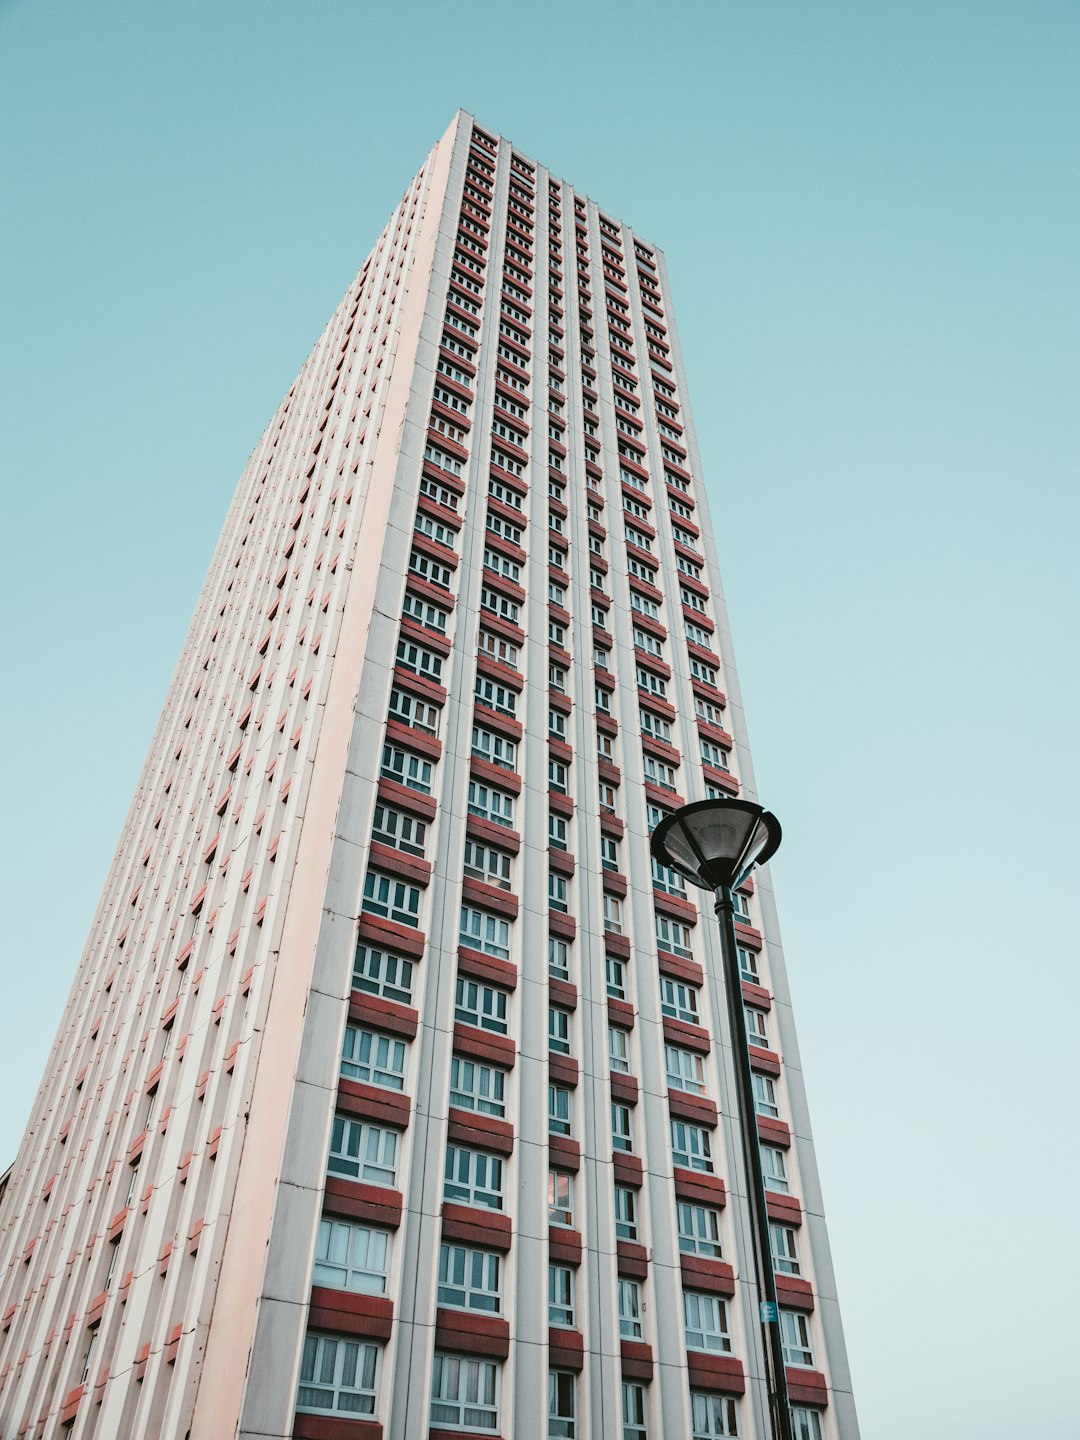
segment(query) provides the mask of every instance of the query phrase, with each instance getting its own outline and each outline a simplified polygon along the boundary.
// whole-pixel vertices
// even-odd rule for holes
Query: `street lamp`
[[[675,870],[693,885],[713,891],[721,939],[725,986],[738,1095],[740,1129],[750,1196],[750,1214],[773,1440],[793,1440],[766,1197],[757,1129],[748,1037],[746,1033],[734,921],[733,892],[747,879],[755,867],[766,862],[777,850],[782,835],[778,820],[759,805],[738,799],[713,799],[686,805],[659,822],[651,838],[652,854],[659,863]]]

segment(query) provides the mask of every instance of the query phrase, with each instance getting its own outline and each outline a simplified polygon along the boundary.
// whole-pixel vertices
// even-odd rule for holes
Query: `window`
[[[513,797],[509,794],[479,781],[469,780],[467,803],[469,813],[503,826],[512,827],[513,821]]]
[[[481,590],[480,607],[514,624],[518,623],[520,615],[520,606],[490,586],[484,585]]]
[[[549,620],[548,625],[548,642],[565,649],[566,637],[566,627],[562,624],[553,620]]]
[[[567,980],[570,978],[569,959],[569,945],[565,940],[549,936],[548,950],[549,975],[555,978]]]
[[[465,876],[508,890],[511,888],[511,872],[512,856],[489,845],[469,839],[465,842],[463,868]]]
[[[549,1283],[549,1325],[570,1328],[575,1326],[573,1272],[571,1268],[549,1263],[548,1269]]]
[[[616,872],[619,868],[619,850],[618,841],[609,835],[601,835],[601,849],[602,869]]]
[[[661,1009],[663,1015],[691,1024],[700,1024],[697,988],[665,976],[661,976]]]
[[[598,787],[598,799],[601,812],[608,814],[616,814],[617,787],[605,781],[600,781]],[[598,697],[602,692],[598,689],[597,693]]]
[[[404,1041],[352,1025],[347,1025],[344,1036],[340,1069],[342,1076],[385,1088],[403,1090],[406,1058],[406,1046]]]
[[[396,686],[391,693],[389,708],[389,715],[407,725],[434,735],[438,734],[439,722],[441,713],[438,707]]]
[[[619,1027],[610,1026],[608,1031],[609,1045],[609,1067],[612,1072],[621,1073],[630,1073],[629,1052],[629,1032]]]
[[[601,686],[596,686],[594,692],[594,700],[596,708],[600,713],[611,714],[611,692]]]
[[[666,1044],[665,1051],[667,1074],[668,1088],[698,1095],[706,1094],[703,1059],[699,1053]]]
[[[672,791],[676,790],[676,769],[665,762],[659,761],[654,756],[647,754],[643,758],[643,772],[645,781],[656,785],[663,789]]]
[[[426,829],[425,822],[394,807],[379,803],[375,809],[371,839],[410,854],[424,856]]]
[[[431,762],[418,755],[406,751],[398,747],[386,744],[383,748],[381,766],[381,776],[423,793],[430,794],[433,769]]]
[[[549,816],[548,835],[549,845],[560,850],[568,850],[568,825],[567,820],[564,816],[551,812]]]
[[[414,531],[426,537],[450,550],[454,550],[457,536],[456,531],[424,513],[417,513],[414,523]],[[429,444],[425,450],[425,458],[431,459],[441,465],[445,459],[444,468],[450,469],[455,473],[461,473],[461,462],[448,456],[442,457],[442,453]],[[435,460],[436,454],[442,458]]]
[[[375,1410],[379,1347],[374,1344],[353,1340],[343,1336],[308,1334],[305,1339],[296,1409],[303,1412],[336,1413],[348,1416],[373,1415]]]
[[[395,1186],[398,1149],[398,1132],[381,1128],[343,1115],[336,1115],[333,1124],[328,1173],[391,1187]]]
[[[765,1189],[784,1194],[791,1193],[785,1154],[783,1150],[772,1145],[760,1144],[760,1151]]]
[[[439,1352],[435,1352],[433,1359],[431,1421],[432,1426],[483,1432],[496,1432],[499,1427],[498,1412],[497,1365],[491,1361]]]
[[[641,1339],[643,1335],[641,1285],[636,1281],[620,1279],[618,1283],[618,1309],[620,1337],[626,1339]]]
[[[605,579],[604,572],[593,566],[590,570],[590,587],[602,594],[605,593]]]
[[[459,975],[456,984],[455,1018],[457,1022],[474,1026],[496,1033],[505,1034],[508,1030],[507,1014],[508,1010],[509,992]]]
[[[566,587],[552,580],[548,581],[548,598],[550,603],[556,604],[565,608],[566,592]]]
[[[647,1440],[645,1397],[645,1391],[643,1385],[624,1381],[621,1386],[622,1400],[622,1440]]]
[[[762,1010],[749,1006],[744,1006],[747,1039],[750,1045],[765,1049],[770,1049],[767,1028],[766,1013]]]
[[[663,645],[660,639],[638,626],[633,626],[633,642],[635,647],[656,658],[663,659]]]
[[[575,1377],[573,1373],[561,1371],[548,1371],[548,1440],[572,1440],[576,1434],[575,1417]]]
[[[750,983],[759,984],[760,980],[757,953],[746,947],[738,946],[738,958],[741,978]]]
[[[814,1368],[814,1360],[810,1334],[810,1325],[808,1316],[804,1312],[780,1309],[780,1325],[785,1365],[803,1368]]]
[[[695,696],[695,709],[697,716],[708,723],[726,731],[727,727],[723,708],[711,701],[706,700],[699,696]]]
[[[359,946],[355,956],[352,984],[353,989],[377,995],[408,1005],[412,1004],[412,989],[414,965],[412,961],[377,948]]]
[[[486,521],[486,528],[492,534],[501,538],[511,544],[520,547],[523,533],[520,527],[507,521],[501,516],[489,512]]]
[[[729,1397],[718,1394],[691,1391],[692,1440],[722,1440],[737,1436],[736,1415],[736,1402]]]
[[[568,794],[569,767],[561,761],[549,758],[548,765],[548,771],[549,789],[557,793]]]
[[[677,1205],[679,1247],[681,1252],[713,1258],[721,1258],[722,1252],[720,1240],[720,1221],[719,1212],[711,1207],[680,1201]]]
[[[548,1133],[569,1136],[571,1132],[571,1092],[567,1088],[549,1084],[548,1089]]]
[[[403,615],[410,617],[419,623],[442,632],[446,631],[449,618],[448,612],[407,591],[403,604]],[[397,653],[399,662],[406,663],[401,656],[406,642],[399,639]],[[434,678],[438,679],[439,675],[434,673]],[[408,668],[416,668],[411,663]],[[441,661],[438,669],[441,673]]]
[[[491,548],[486,546],[483,555],[483,565],[496,574],[515,583],[520,581],[520,565]]]
[[[775,1082],[771,1077],[754,1072],[752,1076],[755,1107],[756,1114],[768,1117],[778,1118],[780,1113]]]
[[[623,916],[621,899],[605,892],[603,898],[604,922],[604,928],[607,932],[621,935],[623,931]]]
[[[732,1343],[728,1328],[727,1309],[725,1302],[717,1296],[691,1291],[683,1291],[686,1344],[688,1349],[694,1350],[731,1353]]]
[[[638,1237],[636,1194],[633,1189],[616,1185],[614,1189],[614,1206],[616,1233],[617,1239],[636,1241]]]
[[[440,1249],[438,1298],[439,1305],[460,1309],[469,1309],[498,1314],[501,1309],[501,1257],[496,1253],[443,1242]]]
[[[444,1199],[499,1210],[503,1209],[503,1185],[504,1165],[501,1157],[460,1146],[448,1145],[444,1169]]]
[[[548,878],[548,900],[549,908],[561,913],[569,913],[569,883],[567,877],[559,873],[551,871]]]
[[[612,1143],[613,1150],[624,1153],[633,1153],[633,1136],[632,1117],[630,1107],[622,1103],[612,1102],[611,1108]]]
[[[653,856],[651,862],[653,884],[654,888],[664,893],[670,894],[680,898],[686,898],[686,884],[682,876],[672,868],[662,864]]]
[[[729,772],[729,760],[730,752],[723,747],[711,741],[702,739],[700,745],[702,762],[724,772]]]
[[[488,655],[500,663],[517,670],[519,663],[519,647],[502,636],[481,627],[478,639],[478,652]]]
[[[548,731],[549,737],[565,741],[567,737],[567,716],[560,710],[550,708],[548,714]]]
[[[597,751],[598,759],[615,764],[615,742],[612,736],[600,731],[597,736]]]
[[[497,1068],[454,1055],[451,1062],[450,1091],[449,1101],[451,1105],[480,1113],[503,1117],[505,1113],[506,1073]]]
[[[549,1223],[573,1227],[573,1177],[568,1173],[551,1170],[548,1179],[548,1197]]]
[[[570,1054],[570,1012],[557,1006],[549,1006],[548,1043],[549,1051],[564,1054]]]
[[[561,693],[565,693],[568,674],[566,668],[552,662],[548,668],[548,679],[550,688]]]
[[[419,926],[420,892],[418,888],[375,871],[369,870],[365,879],[362,910],[413,928]]]
[[[689,926],[663,915],[656,915],[655,924],[657,944],[662,949],[680,958],[693,959],[691,945],[691,931]]]
[[[750,909],[748,895],[741,891],[733,893],[733,901],[735,918],[738,922],[749,926],[753,924]]]
[[[711,1150],[711,1137],[708,1130],[682,1121],[671,1120],[671,1129],[673,1164],[677,1167],[709,1173],[713,1173],[714,1167]]]
[[[627,999],[626,990],[626,970],[625,963],[612,957],[606,957],[606,990],[609,997],[623,1000]]]
[[[795,1230],[791,1227],[771,1221],[770,1228],[770,1242],[775,1271],[779,1273],[801,1275],[801,1268],[798,1256]]]
[[[638,687],[659,698],[665,698],[667,693],[665,680],[661,676],[638,664],[636,668],[636,678]]]
[[[653,712],[643,708],[639,713],[642,733],[665,743],[671,743],[672,733],[670,722]]]
[[[386,1294],[390,1247],[390,1236],[388,1232],[354,1221],[323,1218],[320,1222],[316,1245],[312,1283],[338,1289],[376,1295]]]
[[[801,1406],[791,1406],[791,1417],[794,1440],[823,1440],[823,1434],[819,1413],[815,1410]]]
[[[482,726],[474,725],[472,731],[472,755],[505,769],[514,770],[516,762],[516,743]]]
[[[498,713],[512,717],[516,716],[517,710],[518,694],[513,688],[499,683],[485,675],[477,674],[474,684],[474,695],[477,700]]]

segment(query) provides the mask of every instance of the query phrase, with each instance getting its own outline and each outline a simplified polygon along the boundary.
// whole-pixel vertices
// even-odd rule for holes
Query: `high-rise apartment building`
[[[258,445],[237,489],[144,769],[0,1213],[0,1432],[5,1437],[386,1440],[502,1435],[507,1440],[669,1440],[769,1434],[720,946],[710,914],[649,856],[649,829],[683,800],[754,793],[716,559],[662,254],[560,179],[460,114],[426,160]],[[799,1440],[855,1440],[857,1430],[774,905],[764,871],[741,893],[741,965],[790,1389]]]

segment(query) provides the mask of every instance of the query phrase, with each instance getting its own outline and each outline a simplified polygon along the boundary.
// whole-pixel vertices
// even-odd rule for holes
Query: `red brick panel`
[[[728,1296],[733,1296],[736,1291],[733,1267],[725,1262],[714,1258],[682,1254],[680,1258],[681,1271],[684,1285],[696,1290]]]
[[[672,1117],[708,1127],[715,1127],[718,1123],[718,1109],[714,1102],[703,1096],[694,1095],[678,1090],[668,1090],[669,1111]]]
[[[673,1173],[675,1193],[679,1199],[721,1207],[726,1204],[726,1189],[724,1181],[716,1175],[674,1167]]]
[[[786,1370],[787,1385],[791,1402],[826,1407],[828,1403],[828,1389],[825,1375],[817,1371],[788,1366]]]
[[[451,1310],[439,1308],[436,1313],[435,1347],[497,1359],[506,1359],[509,1354],[510,1327],[508,1321],[501,1317],[468,1310]]]
[[[645,1246],[629,1241],[617,1240],[617,1266],[619,1275],[628,1278],[645,1280],[648,1272],[648,1253]]]
[[[504,1155],[512,1154],[514,1146],[514,1128],[510,1123],[488,1115],[452,1107],[448,1110],[448,1140],[480,1148]]]
[[[770,1219],[787,1224],[798,1226],[802,1224],[802,1214],[801,1205],[798,1199],[789,1195],[785,1195],[770,1191],[766,1196],[767,1211]]]
[[[623,1378],[650,1383],[653,1377],[653,1353],[650,1344],[623,1339],[621,1343],[621,1366]]]
[[[444,1239],[458,1241],[505,1253],[511,1248],[512,1236],[512,1224],[510,1216],[481,1207],[468,1206],[445,1201],[442,1207],[442,1235]]]
[[[775,1277],[778,1300],[780,1304],[788,1308],[806,1311],[813,1311],[814,1307],[813,1287],[809,1281],[795,1276],[779,1274]]]
[[[343,1077],[339,1080],[336,1108],[342,1112],[401,1128],[407,1127],[411,1114],[411,1101],[409,1096],[385,1087],[373,1085]]]
[[[389,1298],[318,1286],[312,1286],[309,1325],[316,1328],[376,1339],[389,1339],[393,1321],[393,1303]]]
[[[549,1330],[549,1363],[551,1367],[579,1372],[584,1368],[584,1346],[583,1337],[580,1332],[552,1326]]]
[[[330,1416],[307,1414],[296,1414],[292,1432],[293,1440],[383,1440],[383,1428],[380,1422],[359,1418],[346,1419]]]
[[[470,1025],[455,1023],[453,1035],[453,1048],[456,1053],[488,1061],[504,1068],[513,1068],[516,1058],[516,1046],[514,1041],[507,1036],[486,1031]]]
[[[397,1228],[400,1224],[402,1209],[402,1196],[398,1190],[340,1177],[327,1177],[325,1182],[324,1211],[329,1214],[370,1221],[386,1228]]]
[[[689,1385],[691,1389],[742,1395],[745,1391],[745,1376],[742,1362],[733,1357],[716,1355],[690,1350],[688,1357]]]

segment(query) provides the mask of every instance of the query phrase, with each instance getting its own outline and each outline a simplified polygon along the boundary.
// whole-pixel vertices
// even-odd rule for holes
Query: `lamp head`
[[[658,862],[673,869],[696,887],[714,890],[725,885],[733,890],[744,882],[754,868],[771,858],[780,844],[781,829],[776,817],[755,803],[736,799],[711,799],[690,804],[669,815],[656,827],[651,840],[651,852]]]

